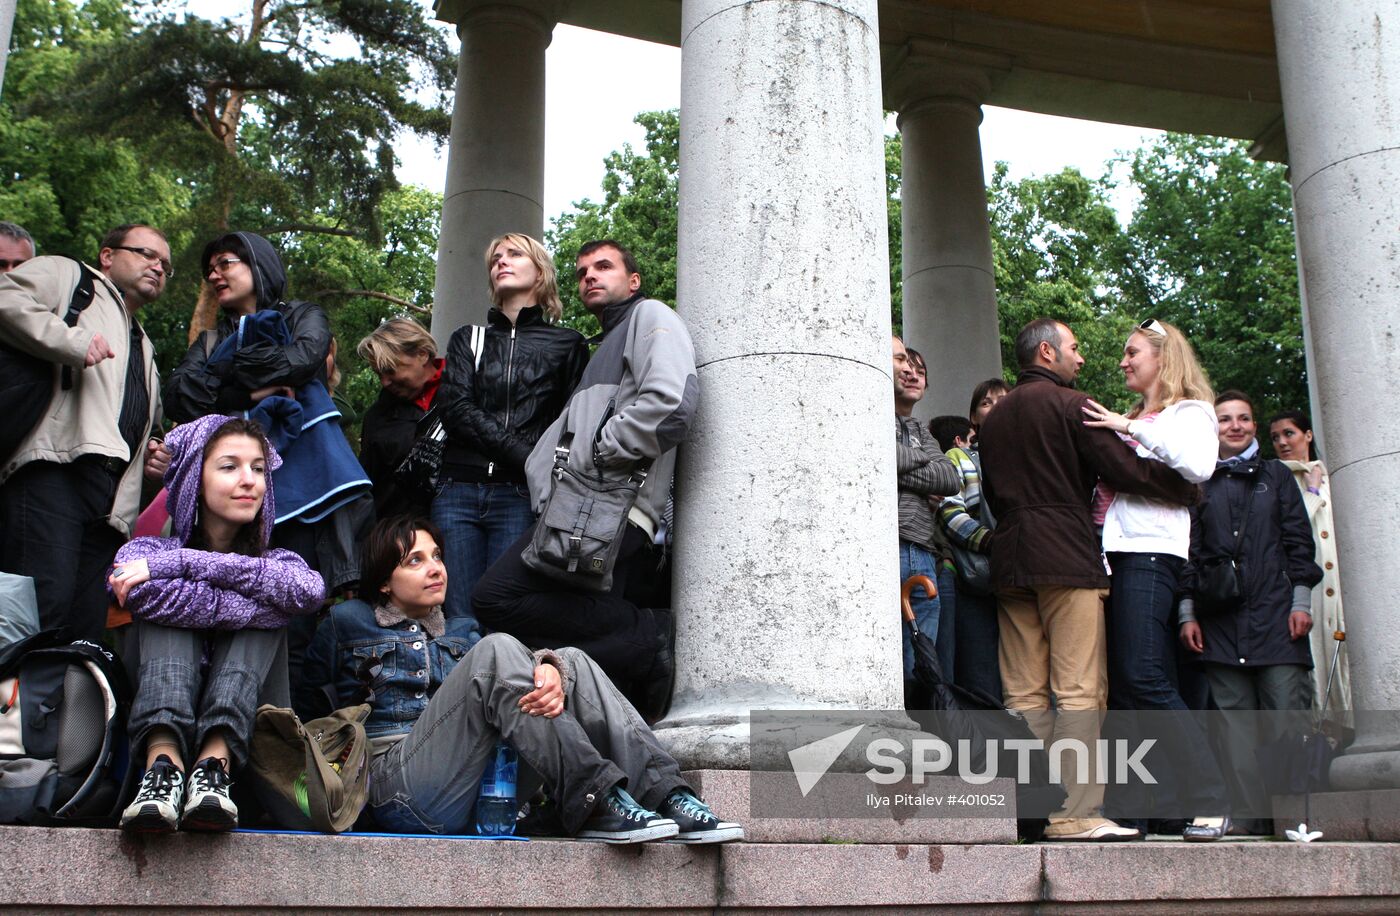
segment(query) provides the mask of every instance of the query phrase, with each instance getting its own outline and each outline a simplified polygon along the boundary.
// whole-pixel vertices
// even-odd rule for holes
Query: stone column
[[[1353,697],[1359,710],[1400,710],[1400,627],[1396,626],[1396,598],[1400,590],[1400,425],[1388,421],[1385,407],[1400,398],[1400,260],[1396,235],[1400,214],[1400,0],[1356,0],[1342,4],[1320,0],[1273,0],[1272,8],[1290,154],[1290,171],[1318,398],[1326,434],[1339,551],[1343,568]],[[1332,786],[1345,789],[1400,787],[1400,733],[1390,716],[1381,724],[1358,715],[1357,744],[1332,767]]]
[[[676,553],[677,681],[673,710],[656,730],[687,767],[743,768],[749,760],[747,716],[751,709],[897,709],[901,703],[900,645],[887,245],[876,0],[801,0],[785,3],[683,0],[679,306],[696,342],[701,393],[697,423],[680,459]]]
[[[3,79],[8,57],[8,51],[11,41],[13,22],[17,4],[17,0],[0,0],[0,86],[3,86]]]
[[[1002,372],[991,241],[979,133],[982,102],[991,88],[991,75],[1006,67],[1005,61],[996,55],[915,41],[893,53],[885,75],[887,104],[899,111],[898,124],[902,139],[902,219],[903,326],[905,343],[923,353],[929,365],[928,391],[914,413],[925,420],[940,414],[965,414],[974,385]]]
[[[552,23],[528,10],[507,4],[476,7],[463,15],[458,26],[461,48],[452,120],[434,296],[432,332],[444,348],[452,332],[465,323],[483,323],[490,304],[483,251],[492,238],[507,231],[521,231],[539,239],[543,233],[545,98],[545,52],[551,37]]]

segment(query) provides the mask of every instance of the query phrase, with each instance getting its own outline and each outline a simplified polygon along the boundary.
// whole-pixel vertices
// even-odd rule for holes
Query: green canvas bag
[[[352,827],[367,801],[371,755],[364,725],[372,708],[367,704],[340,709],[328,716],[302,723],[292,710],[265,704],[258,709],[251,742],[249,766],[255,791],[271,816],[282,828],[341,833]]]

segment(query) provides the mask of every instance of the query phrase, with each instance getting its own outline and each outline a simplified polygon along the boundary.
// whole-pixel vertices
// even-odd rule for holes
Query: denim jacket
[[[334,606],[319,627],[305,655],[301,684],[294,706],[303,720],[326,715],[334,709],[365,702],[373,706],[365,729],[370,738],[406,735],[450,672],[481,637],[472,618],[414,620],[381,610],[378,618],[374,607],[361,600],[352,600]],[[440,636],[431,636],[424,626],[444,629]],[[382,619],[396,618],[387,626]]]

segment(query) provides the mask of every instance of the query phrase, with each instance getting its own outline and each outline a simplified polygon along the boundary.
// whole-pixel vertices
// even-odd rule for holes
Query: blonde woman
[[[1130,494],[1116,494],[1100,483],[1095,500],[1095,521],[1103,526],[1103,548],[1112,574],[1107,623],[1110,710],[1188,711],[1176,684],[1176,590],[1190,551],[1190,516],[1188,508]],[[1138,325],[1127,340],[1121,365],[1127,387],[1141,397],[1127,415],[1120,415],[1091,400],[1085,409],[1086,425],[1112,429],[1141,457],[1163,461],[1193,484],[1210,480],[1218,455],[1217,427],[1211,387],[1189,342],[1178,328],[1152,318]],[[1126,826],[1136,826],[1151,814],[1166,819],[1187,812],[1198,816],[1182,830],[1185,840],[1218,840],[1228,828],[1228,796],[1224,781],[1208,749],[1204,731],[1183,715],[1158,717],[1172,732],[1163,736],[1164,753],[1152,771],[1162,785],[1152,798],[1130,786],[1109,786],[1108,815]]]
[[[1329,718],[1350,724],[1351,698],[1348,663],[1345,651],[1337,655],[1336,671],[1332,674],[1333,633],[1345,629],[1336,540],[1330,493],[1330,475],[1317,454],[1311,419],[1301,411],[1289,410],[1272,417],[1269,427],[1271,441],[1278,459],[1291,471],[1301,493],[1311,526],[1316,551],[1314,560],[1324,573],[1320,587],[1312,589],[1311,606],[1314,625],[1310,635],[1314,660],[1313,675],[1315,702],[1319,710],[1326,704]],[[1329,677],[1331,681],[1331,693],[1328,697]]]
[[[439,490],[431,505],[431,520],[442,530],[451,586],[444,603],[446,617],[471,617],[470,595],[481,575],[534,521],[523,467],[538,438],[562,412],[588,361],[588,348],[580,333],[557,325],[562,312],[553,260],[537,240],[517,232],[495,238],[485,251],[491,302],[478,354],[472,350],[472,327],[457,328],[449,343],[438,402],[447,436]]]

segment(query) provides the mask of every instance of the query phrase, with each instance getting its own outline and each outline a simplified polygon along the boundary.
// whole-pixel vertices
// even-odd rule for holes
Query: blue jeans
[[[937,560],[928,550],[914,543],[901,539],[899,546],[900,555],[900,585],[912,575],[924,575],[937,584],[938,580]],[[936,641],[939,631],[940,602],[937,597],[927,598],[921,588],[915,588],[911,596],[911,602],[916,624],[920,632]],[[902,626],[903,672],[906,679],[913,679],[914,663],[913,647],[907,627]]]
[[[957,678],[956,668],[955,647],[956,639],[955,624],[957,612],[956,572],[946,564],[934,557],[939,572],[936,581],[938,591],[939,613],[936,640],[937,656],[945,679],[953,683]]]
[[[445,542],[442,546],[448,579],[447,592],[443,607],[445,617],[471,617],[471,597],[477,583],[489,567],[535,520],[526,487],[522,485],[463,483],[448,480],[441,486],[431,506],[431,519],[441,530]]]
[[[1155,791],[1143,791],[1148,787],[1109,785],[1106,806],[1129,819],[1144,818],[1154,808],[1143,796],[1155,796],[1157,807],[1183,806],[1195,815],[1216,816],[1227,812],[1228,801],[1222,774],[1209,748],[1205,731],[1191,715],[1176,686],[1177,640],[1175,629],[1176,588],[1185,561],[1170,554],[1110,553],[1108,557],[1112,572],[1110,597],[1107,609],[1109,710],[1164,711],[1172,714],[1153,718],[1154,732],[1160,732],[1162,754],[1149,753],[1146,758],[1161,784]],[[1110,735],[1113,729],[1106,724],[1106,737]]]
[[[996,600],[994,596],[974,594],[965,590],[957,594],[955,657],[954,678],[957,685],[966,689],[974,690],[999,704],[1003,697],[999,661],[999,626]]]

